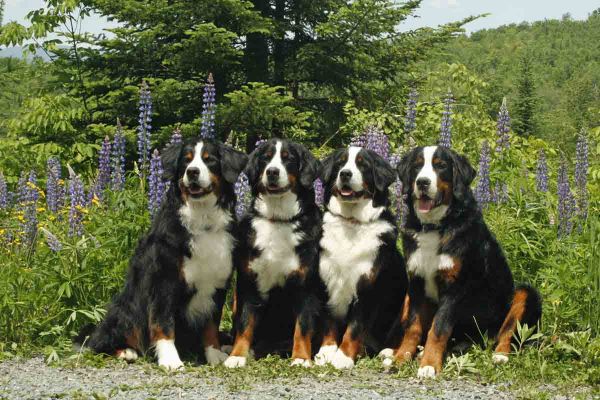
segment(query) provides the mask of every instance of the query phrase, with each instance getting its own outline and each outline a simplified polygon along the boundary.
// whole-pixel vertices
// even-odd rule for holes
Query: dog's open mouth
[[[349,200],[358,198],[362,196],[364,192],[362,191],[356,191],[351,188],[351,187],[347,186],[343,186],[337,190],[337,192],[341,198],[345,200]]]
[[[213,187],[214,186],[210,185],[207,187],[203,187],[196,183],[191,183],[186,189],[190,196],[195,199],[201,198],[205,196],[213,191]]]
[[[436,205],[436,203],[434,199],[432,199],[426,195],[422,195],[421,197],[417,199],[417,201],[418,211],[422,213],[427,213],[431,211]]]
[[[278,194],[282,194],[290,190],[291,186],[290,185],[283,187],[278,186],[280,185],[274,184],[270,184],[266,186],[266,189],[267,193],[275,195]]]

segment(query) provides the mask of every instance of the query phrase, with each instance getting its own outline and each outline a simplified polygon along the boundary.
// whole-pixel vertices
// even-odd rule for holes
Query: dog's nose
[[[340,172],[340,180],[343,182],[348,182],[352,177],[352,171],[346,169],[341,171]]]
[[[431,181],[430,179],[425,177],[421,177],[416,180],[416,184],[419,189],[423,190],[427,189],[431,185]]]
[[[189,179],[196,180],[197,180],[200,174],[200,169],[195,167],[189,167],[188,169],[187,167],[186,173]]]
[[[274,182],[278,180],[280,173],[279,168],[273,167],[271,167],[266,170],[267,179],[271,182]]]

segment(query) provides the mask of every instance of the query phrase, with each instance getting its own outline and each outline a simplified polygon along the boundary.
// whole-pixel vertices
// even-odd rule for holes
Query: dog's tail
[[[537,290],[528,285],[521,285],[516,288],[510,308],[498,333],[497,340],[497,346],[494,353],[507,354],[510,352],[510,345],[518,322],[522,325],[526,324],[530,327],[536,326],[541,317],[542,311],[542,304],[541,297]]]

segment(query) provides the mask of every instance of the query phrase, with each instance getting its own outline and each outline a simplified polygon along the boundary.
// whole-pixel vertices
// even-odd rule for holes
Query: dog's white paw
[[[228,368],[236,368],[243,367],[246,365],[247,359],[246,357],[234,356],[229,356],[224,362],[224,366]]]
[[[347,356],[346,356],[339,348],[333,356],[332,355],[331,364],[337,369],[348,369],[353,368],[354,364],[354,360],[351,358]]]
[[[386,348],[382,350],[381,350],[378,355],[381,358],[392,358],[394,355],[394,350],[391,348]]]
[[[129,348],[126,348],[118,353],[117,357],[124,360],[128,362],[132,362],[136,360],[137,360],[138,356],[137,352],[133,349]]]
[[[228,358],[228,354],[217,349],[216,350],[213,346],[209,346],[205,348],[205,355],[207,363],[214,366],[217,365],[221,364],[223,362]]]
[[[169,370],[175,370],[183,368],[183,364],[179,356],[173,340],[167,339],[161,339],[156,342],[155,349],[157,355],[158,361],[158,365],[165,368]]]
[[[454,266],[454,260],[449,256],[445,254],[441,254],[439,258],[439,263],[438,268],[441,270],[448,270],[453,268]]]
[[[307,359],[296,358],[291,362],[291,366],[301,366],[307,368],[312,367],[312,363],[311,360]]]
[[[418,368],[417,377],[422,378],[435,378],[436,374],[435,369],[433,366],[426,366]]]
[[[316,365],[321,366],[331,362],[333,356],[338,349],[337,345],[327,345],[321,347],[317,353],[314,358]]]
[[[221,347],[221,351],[225,353],[230,354],[232,352],[233,348],[233,346],[231,345],[222,345]]]
[[[508,355],[501,353],[495,353],[497,354],[493,354],[492,359],[493,364],[504,364],[508,362],[510,360],[509,359]]]

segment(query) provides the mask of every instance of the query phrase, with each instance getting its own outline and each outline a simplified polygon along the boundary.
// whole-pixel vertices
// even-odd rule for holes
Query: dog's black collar
[[[435,231],[440,229],[440,225],[434,224],[422,224],[422,232],[426,232],[425,233],[432,231]]]

